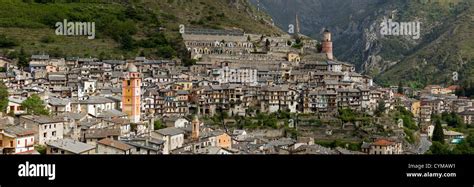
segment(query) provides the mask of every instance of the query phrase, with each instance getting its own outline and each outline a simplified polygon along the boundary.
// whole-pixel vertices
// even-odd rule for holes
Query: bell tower
[[[127,72],[123,80],[122,87],[122,111],[127,114],[129,118],[132,123],[136,123],[140,122],[141,108],[140,110],[141,96],[141,78],[140,74],[137,69],[137,68],[133,63],[129,63],[127,68]]]
[[[198,140],[199,138],[200,126],[200,122],[197,116],[194,116],[194,118],[192,122],[192,139],[194,140]]]
[[[331,36],[331,32],[329,30],[325,30],[323,34],[322,49],[322,53],[325,53],[327,57],[329,60],[333,60],[334,59],[333,52],[333,45]]]

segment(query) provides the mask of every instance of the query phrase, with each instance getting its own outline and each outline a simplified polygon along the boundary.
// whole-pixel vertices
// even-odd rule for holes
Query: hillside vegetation
[[[474,81],[473,72],[474,74],[474,7],[470,6],[463,6],[456,10],[442,9],[438,7],[438,11],[433,11],[433,6],[427,6],[423,4],[414,3],[410,6],[413,12],[408,12],[402,15],[406,17],[423,16],[428,18],[426,22],[431,25],[423,38],[423,41],[406,53],[406,57],[400,60],[400,62],[381,74],[377,78],[378,82],[396,84],[396,80],[404,80],[413,86],[419,85],[422,86],[433,83],[450,85],[451,84],[463,84],[463,82],[470,82]],[[455,72],[459,75],[457,81],[453,80],[453,76]],[[447,13],[450,11],[459,11],[459,13]],[[447,4],[443,0],[441,3]],[[436,22],[436,20],[443,20],[441,21]],[[453,0],[451,3],[457,2]]]
[[[171,58],[180,57],[186,60],[186,51],[178,30],[180,24],[198,27],[221,29],[237,28],[249,32],[256,32],[264,34],[276,34],[280,33],[279,29],[268,25],[262,20],[266,15],[257,13],[246,1],[236,0],[147,0],[42,0],[0,0],[0,53],[15,58],[21,48],[28,54],[43,53],[59,57],[70,56],[110,58],[120,59],[133,57],[138,55],[153,58]],[[96,39],[89,40],[84,36],[55,36],[55,23],[65,19],[72,22],[96,22]]]
[[[463,84],[471,78],[473,62],[472,57],[474,52],[473,15],[473,0],[399,0],[395,1],[379,0],[359,0],[355,1],[339,0],[260,0],[261,5],[274,19],[281,28],[286,28],[288,24],[294,23],[294,15],[299,14],[303,34],[309,35],[319,39],[323,30],[328,28],[333,34],[335,58],[355,64],[358,71],[375,77],[376,82],[382,85],[396,85],[401,80],[407,85],[419,88],[429,84],[451,84],[455,83],[452,78],[454,70],[459,73],[459,84]],[[380,36],[380,25],[381,21],[391,16],[397,22],[404,22],[421,21],[421,39],[416,40],[411,37],[397,36]]]

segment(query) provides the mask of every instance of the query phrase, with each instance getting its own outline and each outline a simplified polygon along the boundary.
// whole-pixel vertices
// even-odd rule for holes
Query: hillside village
[[[455,96],[456,86],[444,87],[432,84],[423,90],[394,86],[386,88],[375,85],[371,77],[357,73],[353,64],[337,61],[337,55],[333,54],[332,33],[327,30],[323,33],[322,41],[316,41],[297,33],[293,35],[269,36],[245,33],[239,30],[225,30],[189,28],[182,36],[191,57],[198,62],[188,67],[182,65],[181,60],[157,60],[141,57],[125,60],[69,57],[53,58],[46,54],[32,55],[27,68],[19,68],[13,60],[1,56],[0,64],[6,71],[0,73],[0,78],[8,89],[8,106],[0,121],[0,152],[4,154],[331,154],[424,154],[429,148],[434,126],[432,114],[453,113],[460,115],[465,124],[472,124],[474,117],[473,100]],[[47,112],[37,112],[24,106],[25,102],[33,98],[40,98]],[[464,134],[445,127],[444,137],[454,144],[464,138]],[[408,121],[415,122],[415,126],[408,126]]]

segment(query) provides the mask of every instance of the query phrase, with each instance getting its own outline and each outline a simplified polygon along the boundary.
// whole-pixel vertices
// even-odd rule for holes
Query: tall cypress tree
[[[442,143],[444,143],[444,134],[443,129],[441,125],[441,122],[438,118],[435,123],[435,127],[433,132],[432,141],[436,141]]]
[[[404,92],[403,88],[403,84],[402,81],[399,81],[398,88],[397,90],[398,94],[403,94]]]

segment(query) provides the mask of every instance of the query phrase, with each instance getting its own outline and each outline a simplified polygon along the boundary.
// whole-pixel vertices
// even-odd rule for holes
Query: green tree
[[[157,120],[155,121],[154,122],[154,130],[157,130],[162,129],[167,127],[162,123],[162,121],[161,120]]]
[[[453,150],[453,153],[456,154],[474,154],[474,132],[472,132],[465,138],[467,139],[462,140],[462,142],[457,145],[456,146]]]
[[[403,89],[403,85],[402,81],[399,81],[397,92],[399,94],[403,94],[404,93]]]
[[[418,128],[415,123],[415,121],[413,118],[413,114],[404,107],[398,106],[400,107],[397,107],[398,112],[396,115],[395,120],[397,121],[402,118],[404,126],[410,129],[414,130],[418,130]]]
[[[462,119],[459,115],[454,112],[449,113],[447,112],[443,112],[441,115],[441,120],[447,123],[448,125],[449,126],[459,128],[464,128],[465,126],[465,125]]]
[[[341,119],[344,123],[351,122],[355,122],[356,118],[356,114],[349,108],[340,108],[339,110],[338,108],[339,115],[339,119]]]
[[[4,84],[3,82],[0,82],[0,112],[5,112],[7,108],[8,104],[8,89]]]
[[[120,40],[121,48],[124,50],[133,50],[135,47],[134,43],[135,43],[134,39],[129,35],[128,34],[124,34],[124,36],[123,34]]]
[[[10,48],[18,45],[18,41],[14,39],[6,37],[4,34],[0,34],[0,48]]]
[[[20,52],[18,56],[18,66],[22,68],[27,67],[29,64],[28,60],[28,56],[26,52],[25,52],[23,48],[22,49],[21,47]]]
[[[21,105],[26,110],[28,114],[39,115],[49,115],[49,110],[46,108],[44,103],[38,95],[34,94],[33,95],[22,102]]]
[[[443,129],[441,125],[441,122],[438,118],[435,123],[435,127],[433,132],[432,141],[435,142],[435,141],[444,144],[444,134]]]
[[[158,47],[157,55],[160,57],[165,58],[171,58],[176,56],[177,55],[176,52],[171,46],[167,45],[166,46],[162,46]]]
[[[270,49],[271,42],[267,39],[266,38],[265,45],[265,50],[267,51],[271,50]]]
[[[46,146],[42,145],[35,145],[34,148],[37,152],[38,150],[38,153],[42,154],[40,155],[45,155],[46,153]]]
[[[440,142],[434,141],[427,153],[428,154],[442,155],[451,154],[451,151],[449,150],[449,146]]]

